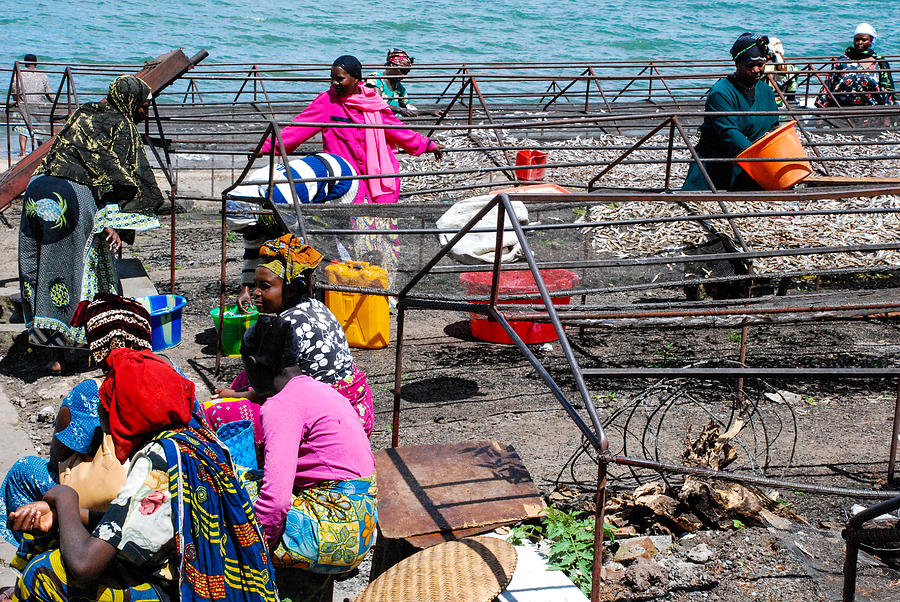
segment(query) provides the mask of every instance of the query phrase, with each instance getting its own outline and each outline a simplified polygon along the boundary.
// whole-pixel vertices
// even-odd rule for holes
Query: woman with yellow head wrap
[[[314,272],[323,259],[323,255],[293,235],[288,233],[276,239],[268,241],[260,248],[261,265],[256,269],[253,298],[257,308],[261,313],[278,314],[290,323],[296,334],[298,350],[297,363],[302,373],[331,385],[349,400],[358,412],[367,434],[371,434],[374,418],[371,392],[365,374],[355,366],[343,328],[328,307],[313,296]],[[217,395],[223,397],[256,397],[249,390],[235,391],[244,388],[245,383],[239,377],[230,389],[217,389]],[[214,422],[216,418],[208,413],[208,417]]]

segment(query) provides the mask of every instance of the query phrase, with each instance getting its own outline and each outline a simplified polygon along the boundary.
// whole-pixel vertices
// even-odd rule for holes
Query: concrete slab
[[[536,545],[530,542],[515,546],[518,556],[516,567],[512,580],[496,599],[501,602],[587,602],[588,598],[580,590],[562,571],[553,571],[548,568],[548,559],[538,549]]]
[[[140,260],[136,258],[123,258],[117,260],[116,266],[120,281],[123,296],[128,297],[144,297],[158,294],[157,290]]]

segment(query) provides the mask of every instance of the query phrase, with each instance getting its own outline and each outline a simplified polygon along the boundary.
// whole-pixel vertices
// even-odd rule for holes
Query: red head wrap
[[[163,360],[148,350],[135,350],[124,348],[116,348],[108,355],[107,362],[111,370],[99,390],[100,402],[109,415],[110,430],[115,446],[117,458],[123,463],[145,439],[147,435],[172,427],[182,426],[190,420],[194,399],[194,384],[181,376]]]

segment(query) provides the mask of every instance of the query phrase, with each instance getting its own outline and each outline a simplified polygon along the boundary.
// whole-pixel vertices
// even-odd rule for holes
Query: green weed
[[[593,563],[593,534],[595,517],[572,511],[568,512],[551,507],[544,512],[542,525],[525,524],[514,528],[510,540],[514,545],[528,539],[534,541],[545,538],[551,542],[549,564],[549,569],[563,571],[586,595],[590,595],[591,587],[591,571]],[[604,538],[610,542],[614,541],[614,527],[608,523],[604,523]]]
[[[729,341],[733,343],[740,343],[742,337],[740,331],[727,331],[726,335]]]
[[[678,354],[674,350],[675,342],[669,342],[659,349],[655,351],[656,355],[660,356],[663,361],[670,361],[678,359]]]

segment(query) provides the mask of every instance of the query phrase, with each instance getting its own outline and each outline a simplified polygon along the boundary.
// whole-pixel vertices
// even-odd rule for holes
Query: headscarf
[[[768,51],[768,45],[769,41],[768,37],[749,32],[745,32],[737,38],[730,50],[730,54],[735,62],[765,61]]]
[[[189,423],[194,402],[194,384],[181,376],[166,362],[148,350],[136,350],[120,348],[112,350],[107,360],[111,370],[99,389],[100,402],[109,415],[110,432],[114,441],[117,459],[123,462],[151,435],[168,428],[177,428]]]
[[[305,271],[315,269],[323,259],[323,255],[310,246],[301,242],[294,234],[286,234],[278,238],[265,242],[260,249],[260,257],[264,259],[261,267],[267,268],[288,283],[303,275]]]
[[[387,53],[386,62],[386,66],[410,67],[414,62],[414,58],[408,55],[408,53],[399,48],[390,48]]]
[[[257,320],[245,333],[242,339],[241,354],[247,376],[251,385],[255,390],[266,393],[272,384],[271,379],[278,375],[285,367],[297,365],[298,352],[298,342],[294,327],[286,320],[275,314],[261,314]]]
[[[69,424],[63,429],[54,433],[54,437],[69,449],[82,454],[89,454],[94,448],[94,443],[98,440],[101,428],[98,412],[99,400],[98,386],[94,380],[88,379],[76,385],[64,399],[61,405],[68,408],[70,416]]]
[[[98,293],[92,301],[82,301],[77,306],[71,320],[71,326],[84,327],[87,343],[93,358],[97,363],[102,363],[113,349],[125,347],[139,350],[152,348],[150,319],[149,313],[143,305],[135,300],[105,293]]]
[[[127,212],[142,211],[155,211],[164,201],[147,159],[139,131],[134,120],[134,113],[150,96],[150,86],[132,74],[118,77],[110,86],[106,102],[87,103],[74,112],[56,138],[50,150],[35,173],[59,177],[85,185],[93,189],[98,200],[111,190],[115,192],[120,209]]]
[[[367,175],[376,175],[386,173],[391,173],[394,169],[392,161],[392,151],[387,141],[384,130],[380,128],[365,128],[365,162]],[[377,89],[367,86],[361,86],[359,93],[349,95],[342,100],[344,104],[361,112],[365,123],[369,125],[384,125],[382,111],[391,110]],[[396,187],[396,178],[374,178],[366,181],[374,202],[378,197],[395,192]]]
[[[864,22],[857,25],[854,33],[854,37],[860,34],[864,34],[868,35],[872,38],[873,42],[877,37],[877,33],[874,27],[868,23]]]
[[[780,63],[784,63],[784,49],[783,44],[779,38],[775,37],[770,37],[769,40],[768,47],[770,54],[775,57],[775,62]]]
[[[362,80],[362,67],[360,61],[355,56],[349,55],[342,55],[333,62],[332,67],[340,67],[351,76],[358,80]]]

